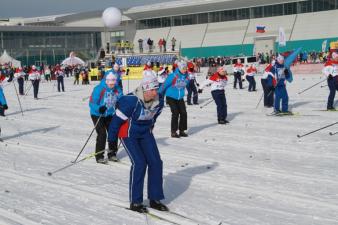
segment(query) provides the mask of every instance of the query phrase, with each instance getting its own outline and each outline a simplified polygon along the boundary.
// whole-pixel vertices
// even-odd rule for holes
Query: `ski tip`
[[[52,176],[52,173],[50,172],[46,173],[49,175],[47,176]]]

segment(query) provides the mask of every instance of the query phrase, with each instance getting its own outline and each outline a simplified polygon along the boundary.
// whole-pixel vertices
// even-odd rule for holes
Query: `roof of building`
[[[266,5],[270,5],[282,3],[293,2],[298,2],[295,0],[238,0],[183,0],[179,1],[173,1],[142,6],[133,7],[123,12],[125,15],[133,19],[139,19],[154,18],[179,15],[199,13],[217,11],[231,9],[243,8],[259,6]]]

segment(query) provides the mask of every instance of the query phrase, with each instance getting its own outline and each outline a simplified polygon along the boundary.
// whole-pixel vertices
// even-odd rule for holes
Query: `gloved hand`
[[[289,75],[289,71],[290,70],[286,69],[284,71],[285,76],[288,76]]]
[[[197,87],[199,87],[201,85],[198,83],[196,83]]]
[[[204,91],[202,89],[198,89],[198,93],[202,93]]]
[[[100,114],[104,114],[107,109],[107,107],[105,106],[101,106],[99,109]]]
[[[8,108],[8,106],[6,104],[2,106],[4,110],[7,110]]]
[[[328,76],[328,80],[333,80],[333,76],[331,74]]]

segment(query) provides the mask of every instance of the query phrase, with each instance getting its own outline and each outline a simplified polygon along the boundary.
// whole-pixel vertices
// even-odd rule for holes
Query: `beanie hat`
[[[279,54],[277,58],[277,61],[280,62],[282,60],[284,60],[284,56]]]
[[[143,78],[141,84],[143,91],[153,90],[154,89],[158,89],[159,87],[159,83],[157,79],[156,74],[152,71],[148,70],[143,72]]]
[[[187,68],[187,63],[184,61],[180,61],[179,63],[178,61],[178,65],[177,63],[179,70],[186,70]]]
[[[107,85],[111,84],[115,84],[117,79],[116,75],[114,73],[110,72],[106,77],[106,83]]]

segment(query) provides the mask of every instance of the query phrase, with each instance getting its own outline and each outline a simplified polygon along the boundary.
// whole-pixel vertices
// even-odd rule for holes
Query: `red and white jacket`
[[[226,75],[224,76],[220,76],[219,73],[216,72],[208,79],[204,81],[200,87],[200,89],[202,89],[206,86],[212,85],[211,86],[211,91],[218,90],[224,90],[227,83],[228,79]]]
[[[334,61],[332,60],[331,62],[331,60],[327,62],[326,61],[326,65],[325,63],[322,73],[323,71],[323,74],[327,76],[332,75],[334,77],[338,75],[338,61]]]
[[[254,66],[250,66],[246,71],[246,76],[255,76],[257,74],[257,70]]]
[[[244,67],[242,63],[236,63],[235,65],[234,63],[233,70],[235,72],[239,72],[243,71],[243,67]]]
[[[17,78],[23,78],[25,74],[22,69],[23,68],[17,68],[14,74],[14,77]]]
[[[40,80],[40,76],[41,76],[39,71],[35,69],[32,69],[29,73],[29,80],[34,80],[32,81],[39,80]]]

